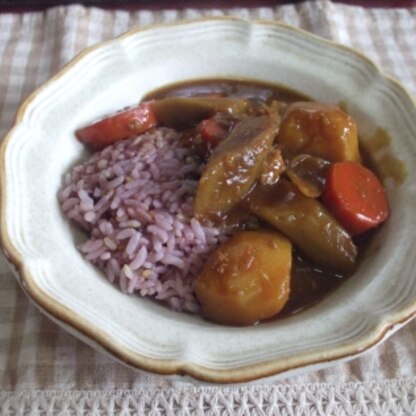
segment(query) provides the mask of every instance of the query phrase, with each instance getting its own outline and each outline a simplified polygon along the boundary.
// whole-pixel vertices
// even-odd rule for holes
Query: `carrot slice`
[[[125,110],[100,120],[86,127],[78,129],[75,134],[80,141],[89,145],[94,148],[102,148],[115,142],[143,133],[158,123],[153,108],[152,103],[143,103],[136,107]]]
[[[374,173],[362,165],[355,162],[346,161],[332,164],[328,170],[326,178],[326,187],[322,196],[323,202],[343,227],[352,235],[360,234],[368,230],[376,227],[387,219],[389,212],[389,208],[386,196],[383,187],[381,183]]]
[[[221,142],[226,138],[227,138],[229,134],[228,130],[221,126],[214,118],[209,118],[211,119],[206,119],[199,123],[199,131],[201,135],[202,139],[214,148]]]

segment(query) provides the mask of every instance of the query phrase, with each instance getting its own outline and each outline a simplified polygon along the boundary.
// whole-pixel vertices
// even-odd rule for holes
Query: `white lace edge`
[[[0,415],[106,415],[111,414],[124,415],[151,414],[156,416],[169,415],[222,415],[226,414],[247,415],[275,415],[318,416],[335,415],[339,416],[376,415],[416,415],[416,377],[408,379],[361,382],[338,384],[317,383],[301,385],[285,385],[281,384],[238,387],[234,388],[220,387],[188,387],[176,389],[151,389],[141,388],[133,390],[77,391],[40,390],[0,393]]]

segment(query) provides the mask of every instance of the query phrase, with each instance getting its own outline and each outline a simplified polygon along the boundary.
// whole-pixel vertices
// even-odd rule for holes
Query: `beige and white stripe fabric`
[[[45,317],[26,299],[5,263],[0,261],[0,415],[45,415],[66,414],[92,415],[113,414],[192,415],[197,414],[220,415],[227,414],[250,415],[416,415],[416,320],[410,323],[385,342],[357,359],[322,370],[272,383],[234,387],[207,387],[174,383],[160,376],[146,374],[130,369],[95,351],[59,328]],[[270,8],[209,10],[125,11],[109,11],[77,5],[53,8],[43,12],[16,14],[0,14],[0,138],[11,126],[18,106],[38,86],[48,79],[79,51],[99,41],[117,36],[132,27],[210,15],[234,15],[249,19],[268,19],[281,20],[319,35],[359,49],[380,65],[385,72],[401,81],[416,96],[416,9],[369,9],[332,3],[328,0],[318,0]]]

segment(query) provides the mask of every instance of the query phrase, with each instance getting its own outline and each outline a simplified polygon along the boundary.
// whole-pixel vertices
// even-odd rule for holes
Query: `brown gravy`
[[[256,99],[268,103],[274,100],[287,102],[304,101],[311,100],[310,98],[297,92],[285,87],[258,81],[253,81],[230,79],[223,79],[219,80],[213,79],[207,80],[197,80],[174,84],[163,87],[152,92],[143,98],[143,101],[168,97],[187,97],[208,95],[217,94],[223,96],[249,98]]]
[[[361,150],[369,165],[383,180],[392,179],[397,186],[403,183],[407,176],[407,167],[405,163],[394,156],[389,150],[391,141],[391,137],[387,131],[379,128],[372,135],[362,138],[361,143]]]

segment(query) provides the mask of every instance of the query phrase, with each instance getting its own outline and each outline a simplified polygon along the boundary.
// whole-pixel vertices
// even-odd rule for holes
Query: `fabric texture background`
[[[0,261],[0,415],[122,414],[185,415],[201,414],[339,415],[416,415],[416,320],[410,323],[382,344],[365,353],[359,358],[318,371],[270,383],[232,387],[210,387],[178,383],[160,376],[147,374],[125,367],[107,356],[97,352],[64,331],[38,312],[21,291],[5,262]],[[22,101],[80,51],[86,47],[118,35],[133,27],[210,15],[232,15],[250,19],[280,20],[327,38],[355,48],[366,54],[388,74],[400,80],[416,96],[416,9],[368,9],[331,3],[327,0],[318,0],[271,8],[208,10],[187,9],[179,11],[108,11],[76,5],[52,8],[46,11],[17,14],[0,14],[0,138],[12,125],[15,114]]]

